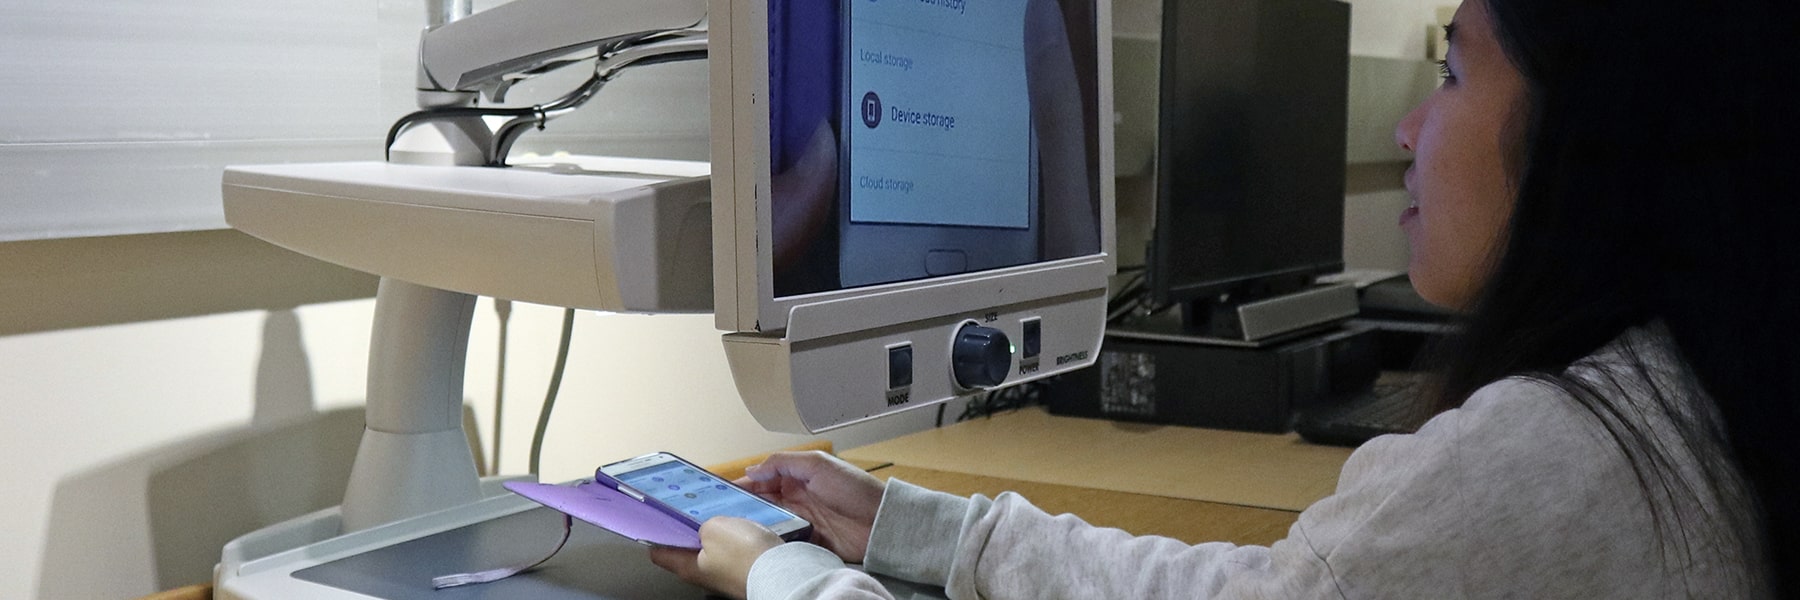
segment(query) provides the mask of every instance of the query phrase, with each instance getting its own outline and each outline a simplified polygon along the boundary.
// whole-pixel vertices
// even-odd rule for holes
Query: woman
[[[690,580],[740,598],[886,597],[868,576],[842,567],[845,560],[900,578],[946,586],[951,598],[1336,597],[1800,597],[1800,449],[1790,440],[1800,433],[1800,156],[1795,100],[1782,93],[1800,71],[1800,20],[1793,3],[1773,0],[1701,4],[1650,0],[1467,0],[1456,13],[1443,86],[1399,125],[1396,141],[1417,156],[1405,182],[1415,201],[1400,218],[1412,248],[1411,276],[1421,296],[1469,314],[1464,333],[1446,352],[1438,414],[1415,435],[1382,437],[1363,445],[1346,464],[1337,493],[1304,511],[1286,539],[1265,548],[1141,538],[1040,512],[1017,496],[958,498],[898,482],[887,484],[821,455],[780,455],[751,472],[746,484],[812,520],[819,545],[785,544],[748,521],[717,519],[702,527],[703,551],[656,550],[652,559]]]

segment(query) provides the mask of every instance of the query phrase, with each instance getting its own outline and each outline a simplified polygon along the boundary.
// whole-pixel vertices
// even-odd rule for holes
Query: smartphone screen
[[[744,518],[762,524],[785,538],[804,533],[810,527],[803,519],[673,455],[658,453],[602,467],[601,473],[651,498],[688,519],[696,526],[715,516],[730,516]]]

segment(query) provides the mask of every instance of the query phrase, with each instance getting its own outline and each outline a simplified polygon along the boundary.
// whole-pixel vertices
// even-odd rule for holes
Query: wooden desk
[[[1177,539],[1193,544],[1216,541],[1226,541],[1243,545],[1267,545],[1285,537],[1299,513],[1158,496],[1017,480],[995,477],[895,465],[872,469],[871,473],[883,479],[896,478],[921,486],[958,495],[982,494],[992,498],[1007,490],[1019,493],[1050,514],[1074,514],[1095,525],[1121,529],[1136,535],[1158,535]]]
[[[841,452],[843,458],[864,463],[893,463],[871,473],[961,495],[980,493],[991,497],[1005,491],[1016,491],[1050,514],[1072,513],[1096,525],[1119,528],[1139,535],[1162,535],[1193,543],[1213,541],[1265,545],[1285,537],[1300,510],[1331,493],[1350,449],[1306,444],[1293,435],[1276,435],[1126,423],[1055,416],[1034,408],[956,424]]]
[[[1298,512],[1331,493],[1351,449],[1307,444],[1292,434],[1278,435],[1128,423],[1054,416],[1037,407],[917,433],[838,453],[844,458],[1025,481]]]

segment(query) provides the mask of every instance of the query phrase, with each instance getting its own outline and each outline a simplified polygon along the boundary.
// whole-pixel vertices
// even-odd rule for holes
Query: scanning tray
[[[354,593],[353,597],[410,600],[529,598],[540,600],[598,600],[660,598],[701,600],[705,591],[688,585],[650,563],[643,547],[589,527],[576,526],[565,548],[542,566],[516,576],[485,584],[439,590],[432,589],[431,578],[448,573],[480,570],[542,554],[554,545],[562,530],[562,515],[543,507],[364,552],[294,572],[293,578]]]

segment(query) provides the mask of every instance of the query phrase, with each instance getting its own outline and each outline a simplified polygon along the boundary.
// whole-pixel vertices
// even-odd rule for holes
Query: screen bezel
[[[617,478],[624,474],[672,463],[684,465],[724,485],[750,499],[777,510],[792,518],[767,527],[785,540],[802,539],[810,532],[811,524],[791,511],[773,503],[691,462],[667,452],[657,452],[601,466],[596,472],[596,481],[635,498],[681,520],[697,530],[703,523],[647,493],[630,486]]]
[[[769,122],[768,5],[767,0],[712,0],[709,6],[712,103],[715,325],[725,331],[781,334],[793,341],[790,318],[798,307],[816,307],[823,316],[847,315],[851,318],[808,323],[799,339],[870,329],[915,320],[922,305],[937,315],[962,314],[991,308],[1000,299],[1031,290],[1046,297],[1102,282],[1115,271],[1113,126],[1111,118],[1097,119],[1101,246],[1092,254],[959,274],[782,297],[775,296],[771,235]],[[1097,87],[1110,91],[1112,84],[1110,3],[1096,2],[1095,30]],[[1100,116],[1113,114],[1112,94],[1101,93],[1094,108]],[[844,301],[856,301],[856,310],[845,310]]]

